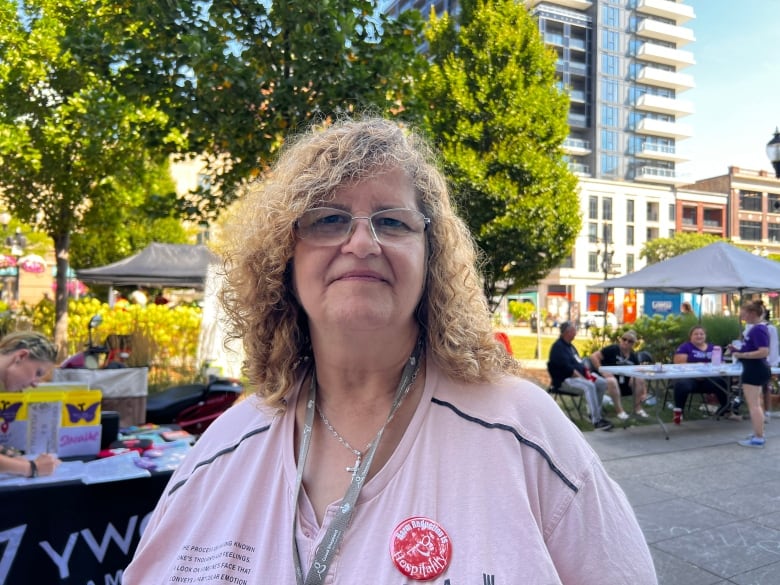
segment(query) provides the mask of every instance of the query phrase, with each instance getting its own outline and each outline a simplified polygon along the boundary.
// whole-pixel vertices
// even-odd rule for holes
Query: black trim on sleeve
[[[243,436],[233,445],[225,448],[217,452],[208,459],[198,462],[193,468],[188,477],[183,479],[170,488],[167,495],[171,495],[186,483],[195,472],[199,468],[213,463],[216,459],[237,449],[241,443],[255,435],[265,432],[270,429],[271,425],[267,425],[249,432]]]
[[[460,417],[466,420],[480,425],[486,428],[506,431],[511,433],[521,444],[529,447],[538,452],[545,460],[550,468],[563,482],[568,487],[574,492],[578,493],[578,487],[564,475],[562,471],[553,463],[551,458],[542,447],[537,444],[530,441],[519,434],[517,430],[510,426],[498,423],[492,423],[476,418],[465,413],[460,410],[452,404],[436,398],[432,398],[432,403],[442,406],[447,407]]]

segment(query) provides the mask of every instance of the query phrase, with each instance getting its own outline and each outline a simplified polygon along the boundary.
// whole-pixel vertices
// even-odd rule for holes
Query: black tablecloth
[[[132,557],[148,518],[172,473],[160,472],[150,477],[88,485],[78,482],[45,484],[0,489],[0,585],[34,584],[39,585],[120,585],[123,571]]]

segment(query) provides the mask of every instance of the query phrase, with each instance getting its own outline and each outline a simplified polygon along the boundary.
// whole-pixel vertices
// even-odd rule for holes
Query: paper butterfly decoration
[[[69,419],[71,423],[77,423],[83,420],[87,422],[91,422],[95,419],[98,408],[99,408],[100,402],[98,401],[86,408],[85,409],[83,403],[77,405],[66,403]]]
[[[9,424],[15,420],[23,402],[11,402],[2,400],[4,401],[0,401],[0,422],[0,429],[3,433],[8,432]]]

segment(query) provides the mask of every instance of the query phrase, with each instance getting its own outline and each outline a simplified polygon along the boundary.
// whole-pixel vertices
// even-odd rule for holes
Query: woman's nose
[[[359,255],[371,253],[375,253],[379,248],[379,243],[375,235],[369,219],[367,218],[354,218],[352,230],[348,238],[344,244],[344,249]]]

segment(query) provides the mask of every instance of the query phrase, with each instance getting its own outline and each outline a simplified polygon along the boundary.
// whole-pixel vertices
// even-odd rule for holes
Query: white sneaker
[[[629,414],[624,411],[622,412],[621,412],[616,415],[618,419],[624,421],[628,419],[629,419]]]

